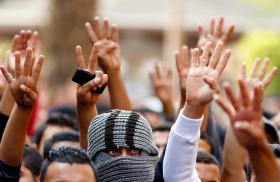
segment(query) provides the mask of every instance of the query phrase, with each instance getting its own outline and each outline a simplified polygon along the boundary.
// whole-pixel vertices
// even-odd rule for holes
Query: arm
[[[111,104],[112,108],[117,109],[131,110],[132,106],[126,90],[124,82],[121,76],[121,61],[119,41],[119,34],[118,29],[116,25],[112,25],[111,29],[109,26],[109,21],[106,19],[104,19],[104,25],[102,29],[100,26],[100,21],[97,16],[95,19],[95,30],[93,30],[91,24],[87,22],[85,26],[92,44],[99,43],[100,45],[100,49],[98,53],[98,64],[102,69],[110,78],[108,82],[108,86],[110,95]]]
[[[159,98],[163,105],[164,111],[164,113],[168,116],[172,118],[175,116],[175,112],[173,100],[172,74],[172,73],[171,69],[165,66],[161,66],[158,62],[155,66],[153,71],[149,74],[152,85],[155,93],[158,98]]]
[[[26,53],[26,57],[25,62],[23,68],[21,68],[20,61],[20,54],[15,52],[15,79],[8,73],[4,67],[1,67],[1,71],[9,84],[10,89],[16,104],[14,107],[3,135],[2,141],[0,147],[0,159],[6,164],[12,166],[17,166],[21,164],[25,141],[25,136],[28,124],[29,117],[34,103],[38,96],[38,92],[36,86],[40,73],[42,65],[44,61],[44,57],[40,56],[37,64],[33,72],[31,68],[32,56],[32,49],[27,47]]]
[[[192,51],[191,64],[190,70],[189,70],[186,82],[186,101],[177,121],[172,130],[168,140],[163,167],[163,173],[165,181],[169,182],[170,181],[174,182],[181,181],[200,181],[197,174],[195,167],[197,148],[196,148],[200,133],[199,131],[201,123],[203,119],[203,114],[208,104],[213,100],[213,95],[219,91],[218,83],[222,73],[229,59],[231,53],[230,50],[226,50],[222,57],[223,43],[219,42],[216,46],[212,55],[209,59],[210,48],[211,44],[208,41],[201,56],[200,55],[198,47]],[[177,156],[175,157],[181,160],[174,160],[174,156]],[[169,171],[172,170],[172,173]]]
[[[268,145],[265,133],[264,126],[262,119],[261,103],[263,96],[263,85],[259,82],[255,82],[254,86],[253,91],[244,80],[239,80],[240,95],[238,98],[233,92],[231,87],[227,82],[224,86],[227,95],[231,103],[231,107],[225,103],[226,102],[217,96],[215,99],[222,109],[226,112],[230,119],[233,130],[237,140],[241,146],[243,146],[248,152],[251,163],[257,179],[257,181],[278,181],[280,176],[279,169],[277,164],[276,159],[273,154]]]
[[[243,168],[245,163],[246,152],[244,148],[239,144],[234,135],[233,131],[231,127],[228,127],[226,134],[224,148],[224,164],[222,177],[222,181],[233,182],[239,181],[242,182],[246,181],[246,177],[245,172]]]
[[[98,101],[99,94],[95,93],[94,90],[106,84],[108,80],[108,76],[100,71],[95,71],[96,67],[97,59],[97,54],[100,48],[98,43],[96,43],[93,47],[89,60],[89,63],[87,68],[86,68],[84,59],[83,57],[82,48],[79,46],[76,47],[76,63],[78,67],[96,75],[96,77],[82,86],[79,85],[77,88],[77,107],[78,119],[80,123],[80,147],[86,150],[87,148],[87,139],[88,128],[91,121],[97,114],[96,105],[97,99]]]

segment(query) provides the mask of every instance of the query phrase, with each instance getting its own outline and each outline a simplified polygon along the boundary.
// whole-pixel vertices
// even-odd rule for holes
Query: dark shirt
[[[0,160],[0,182],[17,182],[19,181],[20,173],[20,166],[11,166],[7,165]]]

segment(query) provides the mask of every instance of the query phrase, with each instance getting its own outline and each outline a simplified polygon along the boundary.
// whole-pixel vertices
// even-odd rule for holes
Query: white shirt
[[[200,182],[195,166],[196,162],[198,141],[200,137],[200,127],[203,120],[203,117],[199,119],[191,119],[183,115],[182,110],[181,110],[175,124],[172,126],[167,145],[163,163],[163,175],[165,182]]]

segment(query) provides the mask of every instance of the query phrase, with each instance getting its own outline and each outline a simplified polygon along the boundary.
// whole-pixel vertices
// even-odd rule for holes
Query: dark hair
[[[59,105],[61,106],[57,106],[51,107],[48,111],[48,116],[51,116],[55,113],[65,114],[74,118],[78,117],[77,116],[76,107],[67,105]]]
[[[47,120],[47,121],[40,126],[36,131],[33,139],[34,143],[36,143],[38,147],[40,143],[43,135],[48,125],[61,126],[66,126],[74,130],[78,130],[78,123],[76,119],[72,117],[67,115],[68,114],[57,113],[53,113]]]
[[[41,156],[37,151],[37,150],[26,145],[24,149],[23,158],[23,164],[32,174],[34,181],[36,177],[40,175],[40,171],[43,160]]]
[[[153,132],[159,131],[160,132],[166,131],[170,131],[172,126],[172,124],[168,123],[163,123],[165,124],[161,124],[160,126],[153,128]]]
[[[56,134],[45,143],[43,154],[43,158],[46,158],[49,154],[49,152],[52,148],[55,143],[59,142],[64,141],[79,142],[79,133],[77,131],[71,130],[73,131],[69,130],[71,131],[67,131],[59,133]]]
[[[71,164],[89,164],[92,169],[94,173],[94,170],[90,160],[87,155],[87,154],[83,149],[71,147],[61,147],[57,149],[55,149],[50,151],[48,156],[47,157],[44,161],[42,166],[41,169],[40,181],[43,182],[47,172],[48,167],[54,162],[64,163]]]
[[[206,152],[202,151],[198,151],[197,154],[196,163],[200,163],[211,164],[217,165],[219,169],[219,170],[221,174],[221,166],[218,160],[212,155]]]
[[[200,139],[201,139],[207,142],[210,146],[210,152],[213,156],[214,152],[214,145],[212,139],[205,131],[201,131]]]
[[[273,152],[276,158],[280,158],[280,144],[269,144],[269,145]],[[251,163],[249,163],[247,167],[246,174],[248,182],[249,181],[251,180],[252,168]]]

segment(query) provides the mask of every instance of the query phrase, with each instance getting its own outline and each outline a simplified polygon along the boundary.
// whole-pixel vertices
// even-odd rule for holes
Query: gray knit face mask
[[[153,182],[155,166],[158,160],[158,156],[150,156],[143,151],[139,157],[123,156],[117,157],[113,157],[108,154],[104,152],[100,152],[93,161],[94,166],[96,170],[97,177],[97,181],[108,182],[114,181],[123,182],[139,181],[140,182]]]

